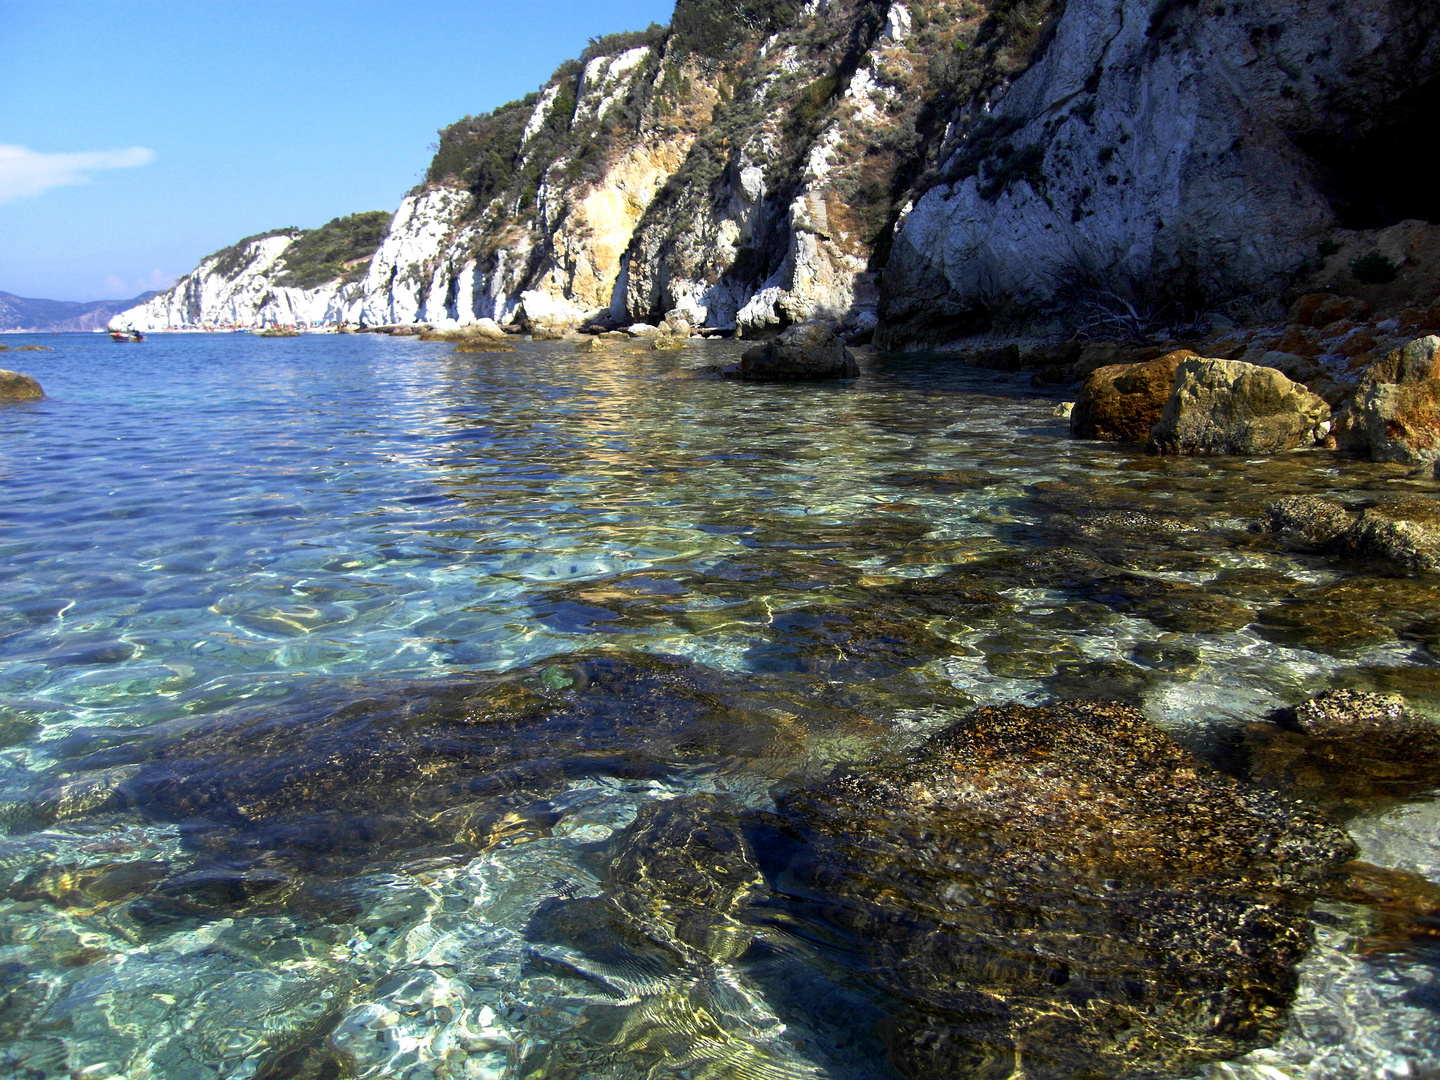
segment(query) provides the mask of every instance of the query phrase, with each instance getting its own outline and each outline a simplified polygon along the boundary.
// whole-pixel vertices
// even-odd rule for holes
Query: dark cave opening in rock
[[[1425,85],[1388,111],[1393,120],[1352,136],[1328,130],[1302,138],[1299,142],[1315,164],[1322,188],[1343,227],[1360,229],[1383,228],[1407,219],[1420,219],[1440,224],[1440,189],[1429,166],[1423,164],[1423,148],[1432,143],[1440,125],[1440,79]]]

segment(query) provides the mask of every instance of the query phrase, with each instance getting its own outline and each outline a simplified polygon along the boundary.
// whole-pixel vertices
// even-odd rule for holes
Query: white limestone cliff
[[[1337,224],[1335,178],[1327,175],[1323,149],[1372,125],[1439,67],[1425,43],[1434,32],[1435,17],[1401,1],[1369,0],[1340,4],[1287,0],[1252,0],[1232,10],[1153,0],[1087,0],[1068,4],[1046,52],[952,150],[941,181],[920,196],[899,231],[885,275],[890,345],[936,341],[986,327],[1008,313],[1031,315],[1086,290],[1108,291],[1141,301],[1186,296],[1207,304],[1250,294],[1272,297]],[[1376,160],[1372,181],[1378,189],[1386,163]]]
[[[253,240],[244,259],[211,257],[168,292],[116,319],[133,326],[513,322],[563,327],[598,319],[621,325],[680,312],[690,323],[759,336],[817,317],[868,330],[883,318],[878,341],[893,347],[925,346],[1005,322],[1050,320],[1083,289],[1159,304],[1181,297],[1200,305],[1276,291],[1333,230],[1347,226],[1347,170],[1369,167],[1371,130],[1428,117],[1440,68],[1440,7],[1408,0],[1249,0],[1220,9],[1186,0],[828,1],[792,9],[789,22],[746,30],[708,54],[660,29],[593,48],[528,99],[455,125],[457,153],[403,200],[361,280],[300,289],[274,283],[287,235]],[[1392,153],[1362,184],[1381,189],[1421,167]]]
[[[171,288],[144,303],[114,316],[108,325],[113,329],[157,330],[212,327],[257,328],[272,326],[321,325],[342,321],[357,295],[355,286],[333,281],[312,289],[278,286],[271,279],[277,262],[294,241],[296,233],[266,236],[242,244],[237,250],[213,254]]]

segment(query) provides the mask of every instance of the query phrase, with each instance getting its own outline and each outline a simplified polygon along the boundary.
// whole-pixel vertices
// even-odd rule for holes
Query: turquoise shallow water
[[[534,920],[548,901],[596,894],[605,842],[651,800],[711,790],[763,808],[770,789],[913,740],[975,702],[1042,701],[1079,692],[1122,696],[1202,750],[1274,708],[1335,684],[1403,690],[1433,714],[1436,660],[1391,612],[1394,578],[1276,550],[1247,529],[1268,499],[1307,490],[1352,500],[1411,484],[1398,469],[1304,454],[1273,462],[1173,461],[1068,440],[1054,403],[1018,377],[924,359],[868,358],[862,378],[849,384],[757,387],[695,375],[739,347],[715,342],[673,357],[626,346],[578,356],[567,343],[522,343],[514,354],[454,355],[445,344],[365,335],[280,339],[172,335],[125,347],[94,336],[33,338],[56,351],[3,356],[45,385],[45,401],[0,407],[0,818],[3,824],[0,968],[10,986],[0,1013],[6,1068],[26,1078],[325,1076],[423,1077],[616,1076],[892,1076],[863,1005],[821,1007],[834,987],[776,962],[695,974],[657,990],[626,966],[598,974],[535,937]],[[540,802],[502,801],[462,825],[444,824],[457,790],[397,780],[387,801],[384,752],[318,745],[269,788],[260,779],[326,711],[460,677],[527,671],[553,689],[610,677],[584,659],[601,654],[665,657],[768,720],[713,745],[684,730],[651,755],[643,723],[616,747],[580,728],[562,744],[504,752],[492,766]],[[1355,911],[1321,917],[1290,1030],[1277,1045],[1210,1073],[1246,1077],[1420,1076],[1440,1067],[1433,964],[1422,949],[1362,958]],[[983,615],[922,611],[887,599],[894,587],[986,560],[1061,547],[1090,553],[1156,587],[1193,589],[1161,611],[1137,594],[1008,580]],[[1374,814],[1355,827],[1370,860],[1435,876],[1440,864],[1428,801]],[[1355,633],[1337,642],[1273,614],[1302,595],[1356,582],[1378,597]],[[296,811],[310,784],[357,792],[344,838],[320,795]],[[219,746],[205,772],[152,773],[197,746]],[[427,743],[408,755],[441,776],[450,754]],[[1145,514],[1164,523],[1127,531],[1098,512]],[[596,1002],[629,1013],[593,1040]],[[246,832],[287,798],[276,835]],[[316,781],[327,753],[340,777]],[[646,721],[622,708],[604,724]]]

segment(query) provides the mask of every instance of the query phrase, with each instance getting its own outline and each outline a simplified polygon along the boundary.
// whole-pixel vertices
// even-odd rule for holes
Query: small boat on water
[[[120,330],[109,331],[113,342],[143,342],[145,338],[142,332],[135,330],[122,331]]]

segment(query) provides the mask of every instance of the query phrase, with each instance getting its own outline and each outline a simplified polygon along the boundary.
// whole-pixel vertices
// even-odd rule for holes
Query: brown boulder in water
[[[46,396],[37,381],[30,376],[11,371],[0,369],[0,400],[26,401],[39,399]]]
[[[902,1004],[889,1036],[891,1059],[907,1077],[992,1076],[1129,1078],[1191,1075],[1200,1063],[1234,1056],[1276,1039],[1297,985],[1295,965],[1309,948],[1305,904],[1354,850],[1345,834],[1318,816],[1213,771],[1127,705],[1071,700],[1036,709],[1015,705],[980,709],[929,740],[904,764],[849,774],[781,801],[784,830],[807,841],[785,870],[786,892],[802,898],[795,915],[829,927],[814,934],[846,941],[861,971]]]
[[[806,323],[789,328],[777,338],[748,350],[742,356],[739,368],[739,378],[754,381],[799,381],[852,378],[858,375],[858,366],[853,356],[827,323]]]
[[[1414,340],[1377,363],[1366,372],[1352,402],[1337,423],[1337,440],[1345,448],[1368,451],[1372,460],[1420,464],[1440,462],[1440,337],[1432,335]]]
[[[1322,399],[1275,369],[1241,362],[1197,357],[1184,360],[1176,369],[1174,386],[1161,418],[1151,433],[1151,446],[1163,453],[1188,454],[1270,454],[1314,445],[1330,433],[1330,406]]]
[[[1176,370],[1181,361],[1197,355],[1189,350],[1178,350],[1143,363],[1111,365],[1097,369],[1086,379],[1071,414],[1071,434],[1073,438],[1131,442],[1143,442],[1149,439],[1152,428],[1160,419],[1171,393]]]

